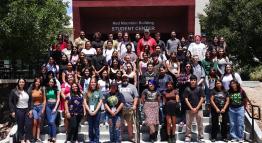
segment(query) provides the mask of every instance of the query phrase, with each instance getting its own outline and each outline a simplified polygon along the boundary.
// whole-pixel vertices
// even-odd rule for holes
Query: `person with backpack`
[[[230,100],[229,101],[229,112],[228,112],[230,124],[230,135],[233,142],[237,141],[238,142],[243,142],[244,140],[244,126],[245,112],[245,108],[247,105],[248,98],[245,92],[241,87],[237,80],[231,80],[229,86],[228,96]]]
[[[197,123],[198,131],[198,140],[201,142],[203,142],[204,135],[203,128],[203,118],[202,103],[203,105],[205,94],[204,96],[204,91],[201,87],[197,85],[197,77],[194,75],[193,74],[190,78],[190,86],[185,89],[184,93],[185,101],[187,105],[186,117],[187,121],[186,120],[186,125],[185,142],[191,142],[191,129],[192,123],[195,117]]]

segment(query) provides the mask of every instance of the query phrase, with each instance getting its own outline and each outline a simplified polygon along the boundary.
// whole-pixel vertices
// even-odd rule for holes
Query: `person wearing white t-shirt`
[[[91,57],[95,55],[96,55],[96,50],[94,47],[93,49],[90,41],[86,41],[85,46],[84,50],[83,48],[81,52],[83,52],[86,56],[87,57]]]
[[[242,80],[239,74],[234,72],[233,73],[232,66],[231,64],[227,64],[225,68],[225,73],[222,78],[222,82],[225,89],[227,92],[229,89],[229,85],[231,80],[235,79],[241,86],[242,84]]]
[[[67,56],[68,60],[70,60],[71,52],[73,45],[72,41],[70,41],[67,46],[67,48],[65,48],[62,50],[62,54],[63,53]]]
[[[192,56],[196,55],[198,56],[200,61],[204,60],[205,58],[205,54],[207,49],[205,45],[206,44],[201,43],[201,38],[198,34],[196,37],[195,35],[195,42],[191,43],[188,48],[189,51],[191,52]]]
[[[103,49],[103,56],[106,57],[106,62],[109,62],[111,59],[112,55],[115,50],[113,47],[113,42],[111,41],[107,41],[107,48],[105,49]]]
[[[9,97],[9,109],[11,113],[12,118],[16,119],[17,127],[17,140],[22,143],[27,142],[31,139],[30,130],[31,130],[30,127],[31,127],[30,122],[32,122],[32,110],[33,106],[32,101],[32,96],[28,94],[25,90],[26,81],[22,78],[20,78],[17,83],[17,86],[13,89],[11,91]]]

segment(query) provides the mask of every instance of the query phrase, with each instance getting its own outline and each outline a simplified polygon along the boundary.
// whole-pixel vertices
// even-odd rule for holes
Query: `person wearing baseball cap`
[[[155,39],[150,36],[150,30],[148,29],[144,29],[144,37],[140,39],[137,45],[137,55],[141,55],[141,52],[144,52],[144,47],[145,45],[149,45],[149,49],[150,53],[153,53],[154,50],[156,45],[158,44],[156,43]]]
[[[128,128],[128,135],[129,141],[134,142],[133,133],[133,124],[134,122],[133,117],[135,114],[137,107],[139,95],[136,86],[128,82],[128,76],[127,74],[123,74],[122,77],[122,82],[119,86],[119,92],[123,94],[125,102],[123,107],[122,114],[123,119],[127,122]]]

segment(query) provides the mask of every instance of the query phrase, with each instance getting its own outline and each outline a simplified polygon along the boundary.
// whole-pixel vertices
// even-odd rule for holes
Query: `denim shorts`
[[[38,105],[34,105],[33,108],[33,119],[37,119],[35,120],[41,119],[42,113],[41,114],[43,106],[44,105],[40,104]]]

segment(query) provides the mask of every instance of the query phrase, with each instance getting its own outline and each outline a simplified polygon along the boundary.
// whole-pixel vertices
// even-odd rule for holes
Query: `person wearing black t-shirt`
[[[190,78],[190,86],[185,89],[184,94],[185,101],[187,106],[186,117],[187,121],[186,122],[186,129],[185,138],[185,142],[191,142],[191,128],[194,118],[196,118],[198,129],[198,138],[201,143],[203,140],[203,120],[202,103],[203,105],[205,95],[204,94],[204,90],[199,86],[197,86],[197,77],[194,75],[193,74]]]
[[[214,142],[216,141],[217,134],[220,129],[219,124],[220,121],[221,123],[220,122],[221,128],[221,134],[223,141],[227,142],[227,132],[228,114],[228,110],[229,98],[227,95],[227,93],[224,88],[221,80],[216,80],[214,89],[212,90],[210,94],[211,98],[210,97],[211,108],[212,106],[211,111],[212,128],[211,135],[211,141]],[[222,117],[222,122],[218,119]]]
[[[120,132],[121,126],[121,112],[125,101],[123,96],[122,93],[118,92],[118,85],[116,82],[112,82],[110,86],[110,92],[106,95],[104,99],[105,109],[107,110],[108,118],[110,137],[110,142],[114,142],[119,143],[121,142],[121,137],[120,139],[121,134],[121,130]]]
[[[235,141],[242,142],[244,139],[244,121],[245,111],[244,107],[246,107],[247,103],[247,96],[245,92],[240,86],[240,84],[236,81],[238,80],[231,80],[229,87],[228,95],[230,100],[229,105],[229,112],[230,130],[230,135],[232,140]]]

